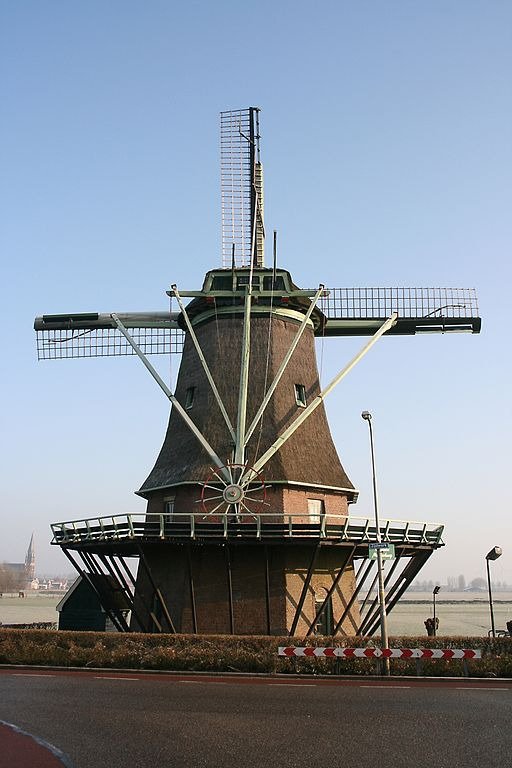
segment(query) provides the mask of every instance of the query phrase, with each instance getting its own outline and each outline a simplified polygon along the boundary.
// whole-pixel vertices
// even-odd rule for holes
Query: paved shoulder
[[[0,720],[0,766],[7,768],[74,768],[69,758],[57,748],[45,741],[24,731],[12,724]]]

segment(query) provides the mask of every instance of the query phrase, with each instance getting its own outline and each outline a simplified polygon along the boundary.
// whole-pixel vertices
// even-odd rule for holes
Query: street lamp
[[[502,554],[502,550],[499,546],[495,546],[487,553],[486,558],[487,575],[488,583],[489,602],[491,621],[491,629],[492,637],[495,638],[495,628],[493,608],[492,594],[491,587],[490,566],[489,564],[491,560],[493,561],[499,558]]]
[[[433,622],[434,624],[433,629],[433,633],[435,637],[436,635],[436,597],[439,592],[441,588],[439,585],[436,585],[433,590]]]
[[[379,596],[381,639],[381,647],[386,650],[389,647],[388,636],[383,574],[381,549],[377,547],[378,592]],[[377,543],[381,543],[380,525],[379,521],[378,500],[376,476],[374,446],[372,424],[372,414],[368,411],[363,411],[360,416],[367,422],[369,427],[371,454],[373,491],[376,533],[376,539]],[[386,675],[390,675],[389,658],[386,657],[384,667]]]

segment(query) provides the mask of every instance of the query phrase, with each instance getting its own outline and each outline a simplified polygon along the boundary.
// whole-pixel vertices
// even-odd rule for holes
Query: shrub
[[[376,647],[376,638],[349,637],[337,638],[313,637],[305,641],[300,638],[253,636],[186,635],[60,631],[38,629],[12,629],[0,628],[0,664],[173,670],[180,671],[277,673],[373,675],[376,671],[377,661],[362,659],[338,659],[282,658],[277,655],[278,646],[306,645],[311,646]],[[512,677],[512,637],[493,638],[481,637],[394,637],[390,639],[390,647],[450,648],[470,648],[482,650],[482,660],[470,660],[468,667],[471,676]],[[421,662],[421,671],[423,675],[454,676],[463,675],[463,660],[426,660]],[[416,675],[418,662],[412,660],[391,660],[392,675]]]

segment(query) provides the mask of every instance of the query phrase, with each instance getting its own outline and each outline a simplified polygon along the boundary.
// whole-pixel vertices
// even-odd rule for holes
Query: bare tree
[[[24,588],[24,575],[18,572],[5,563],[0,563],[0,592],[14,592]]]

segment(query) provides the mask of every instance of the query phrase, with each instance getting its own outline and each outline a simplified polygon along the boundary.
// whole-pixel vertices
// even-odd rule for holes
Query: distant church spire
[[[25,570],[27,581],[30,582],[35,578],[35,556],[34,535],[33,531],[31,537],[25,560]]]

